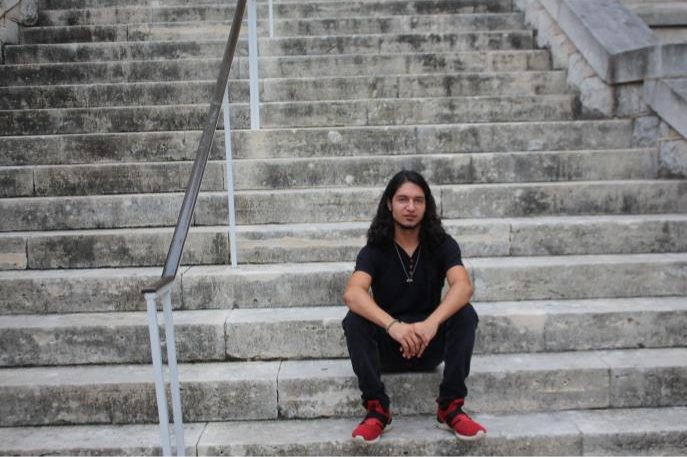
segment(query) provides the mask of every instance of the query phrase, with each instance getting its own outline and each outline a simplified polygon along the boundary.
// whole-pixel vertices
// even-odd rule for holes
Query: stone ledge
[[[684,137],[687,137],[687,103],[687,78],[678,78],[674,79],[661,79],[649,80],[645,82],[644,91],[644,97],[648,104],[678,132]]]
[[[539,0],[576,46],[598,75],[606,82],[611,84],[640,81],[645,77],[649,68],[653,48],[658,44],[658,40],[651,30],[638,16],[616,0],[600,0],[592,2],[584,0]]]
[[[557,454],[580,455],[586,452],[597,455],[626,454],[678,455],[685,453],[687,408],[672,408],[605,410],[580,410],[557,413],[509,414],[478,414],[474,417],[485,424],[489,431],[487,439],[478,443],[462,444],[449,433],[434,427],[434,416],[395,416],[395,430],[384,436],[379,444],[369,450],[354,443],[349,436],[358,419],[329,419],[255,422],[247,421],[185,424],[186,455],[360,455],[370,453],[377,455],[399,455],[408,450],[414,455],[516,455],[553,455]],[[0,429],[0,454],[7,455],[160,455],[158,425],[115,426],[61,426]]]

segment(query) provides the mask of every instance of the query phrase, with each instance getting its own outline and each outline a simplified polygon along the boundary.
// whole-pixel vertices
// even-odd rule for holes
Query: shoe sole
[[[478,441],[482,439],[486,436],[486,433],[482,431],[478,431],[474,436],[470,436],[462,435],[457,432],[451,427],[447,424],[442,422],[440,424],[438,421],[437,426],[438,428],[449,431],[454,433],[457,438],[463,441]]]
[[[393,428],[393,424],[388,424],[383,430],[381,435],[375,439],[373,440],[365,440],[364,437],[363,437],[359,435],[352,438],[353,441],[360,444],[364,444],[366,445],[370,444],[374,444],[380,441],[381,437],[382,436]]]

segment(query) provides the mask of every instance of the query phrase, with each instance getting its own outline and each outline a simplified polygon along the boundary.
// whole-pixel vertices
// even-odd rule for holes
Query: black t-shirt
[[[368,245],[362,248],[358,255],[355,270],[368,273],[372,278],[372,291],[375,302],[393,317],[408,316],[427,316],[437,308],[441,299],[441,293],[448,270],[453,267],[463,265],[459,245],[452,237],[447,235],[442,243],[431,250],[422,242],[413,254],[411,259],[399,245],[386,248]],[[415,269],[411,282],[406,281],[412,269],[411,264]]]

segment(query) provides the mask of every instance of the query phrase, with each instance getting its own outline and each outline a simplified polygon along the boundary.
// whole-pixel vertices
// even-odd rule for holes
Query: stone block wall
[[[37,22],[38,16],[38,11],[37,0],[0,0],[0,50],[4,50],[4,44],[15,44],[19,42],[19,25],[33,25]],[[4,52],[0,52],[0,63],[4,63]]]
[[[580,48],[587,45],[584,39],[578,38],[578,46],[571,38],[554,15],[559,15],[563,6],[575,5],[561,0],[515,0],[515,6],[524,13],[526,22],[537,30],[537,45],[551,49],[554,68],[567,70],[567,81],[570,86],[578,91],[582,115],[589,117],[630,117],[634,119],[633,142],[636,147],[651,147],[658,145],[663,160],[684,171],[687,142],[681,125],[674,123],[676,117],[670,115],[667,123],[649,104],[649,100],[656,97],[648,97],[645,79],[636,79],[639,77],[616,78],[620,71],[610,69],[604,76],[595,70],[583,54],[608,52],[605,56],[607,67],[614,65],[618,68],[622,66],[622,58],[630,59],[616,49],[617,54],[613,55],[613,51],[584,49],[584,53]],[[654,42],[647,27],[633,49],[633,44],[619,43],[619,47],[625,46],[632,53],[644,53],[649,66],[645,71],[645,77],[649,84],[654,84],[656,80],[649,80],[650,75],[656,75],[655,55],[662,52],[660,47],[654,50],[642,46]],[[687,114],[687,104],[678,103],[677,109]],[[612,0],[607,7],[615,7]],[[614,78],[623,82],[613,82]],[[617,7],[624,8],[618,2]],[[614,60],[618,55],[621,59]],[[668,122],[673,122],[672,127]]]

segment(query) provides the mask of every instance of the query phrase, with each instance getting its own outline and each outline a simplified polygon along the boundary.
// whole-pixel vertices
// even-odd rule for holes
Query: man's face
[[[392,217],[396,224],[403,229],[411,230],[419,226],[424,216],[426,208],[426,202],[425,195],[421,187],[411,182],[406,182],[399,187],[391,199],[387,204],[392,214]]]

